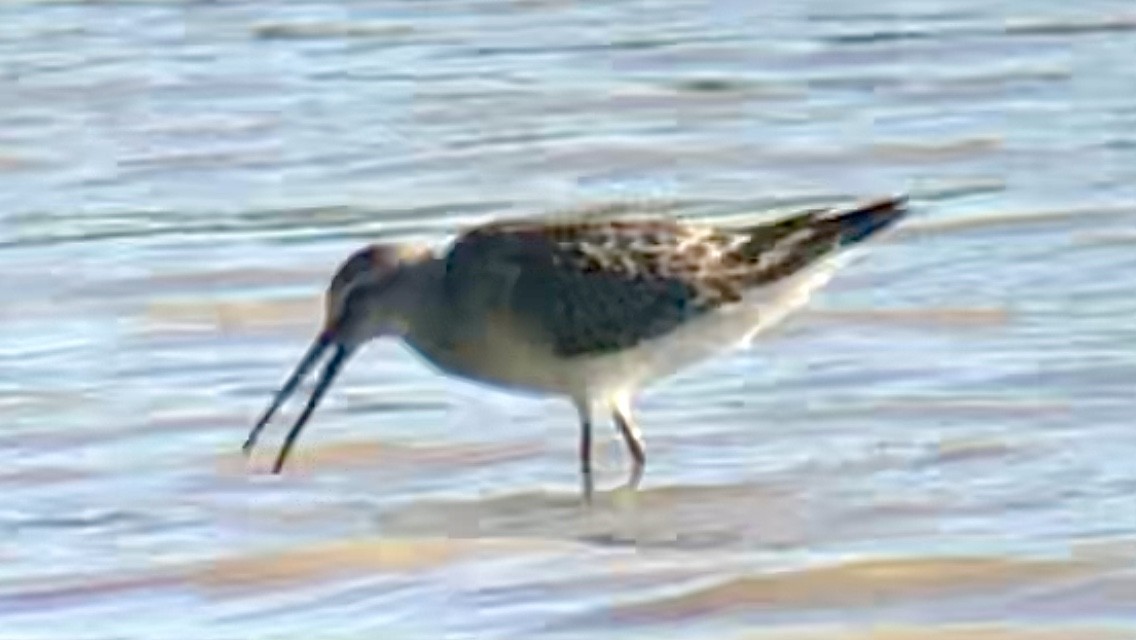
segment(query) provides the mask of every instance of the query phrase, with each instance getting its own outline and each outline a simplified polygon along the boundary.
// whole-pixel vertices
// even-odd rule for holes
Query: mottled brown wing
[[[669,221],[643,220],[545,225],[504,223],[475,229],[460,238],[449,254],[447,283],[457,298],[462,295],[455,290],[472,275],[483,280],[491,274],[513,273],[507,303],[509,310],[548,337],[556,354],[566,357],[617,351],[672,330],[691,317],[740,298],[740,277],[718,271],[719,258],[746,242],[747,236],[683,226]]]

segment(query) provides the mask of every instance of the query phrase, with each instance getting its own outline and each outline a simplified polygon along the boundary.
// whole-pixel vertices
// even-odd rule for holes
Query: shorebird
[[[250,432],[242,450],[249,455],[264,427],[327,351],[331,353],[301,414],[287,434],[272,469],[279,474],[304,425],[350,357],[366,342],[384,336],[396,336],[441,372],[507,389],[562,397],[572,401],[580,419],[579,460],[585,498],[590,499],[593,412],[607,410],[624,441],[631,460],[629,487],[638,487],[646,461],[642,435],[633,417],[632,402],[641,389],[722,351],[748,344],[754,336],[805,304],[813,292],[829,280],[852,247],[890,227],[905,215],[905,198],[884,198],[843,209],[807,210],[759,224],[726,227],[689,223],[670,218],[623,215],[509,219],[486,223],[464,231],[441,253],[413,244],[372,244],[355,251],[339,266],[326,290],[324,327]]]

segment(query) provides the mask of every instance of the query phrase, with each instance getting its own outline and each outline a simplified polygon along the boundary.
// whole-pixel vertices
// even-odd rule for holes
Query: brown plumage
[[[558,356],[594,355],[625,349],[668,332],[693,317],[741,301],[746,291],[786,278],[842,245],[847,239],[850,219],[898,217],[903,201],[889,198],[846,212],[815,210],[797,214],[777,222],[731,229],[689,224],[667,219],[590,220],[558,222],[536,220],[504,221],[476,228],[457,238],[447,258],[447,281],[459,299],[461,286],[474,273],[494,272],[514,279],[510,299],[500,302],[510,309],[527,314],[547,333]]]

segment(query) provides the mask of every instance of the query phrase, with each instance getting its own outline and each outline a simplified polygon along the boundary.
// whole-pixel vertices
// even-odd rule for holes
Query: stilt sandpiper
[[[631,409],[634,396],[646,386],[728,348],[743,344],[802,305],[835,271],[845,250],[889,227],[906,213],[904,198],[888,198],[844,209],[809,210],[761,224],[722,227],[694,224],[666,218],[625,216],[502,220],[464,231],[440,256],[425,246],[378,244],[359,249],[340,265],[327,290],[324,327],[251,431],[243,449],[250,454],[262,429],[327,351],[331,353],[302,412],[285,439],[273,468],[279,473],[306,422],[348,359],[367,341],[383,336],[397,336],[442,372],[505,388],[567,397],[574,405],[580,420],[579,458],[585,498],[591,498],[592,415],[598,408],[610,414],[631,457],[630,487],[638,486],[646,462],[643,441]]]

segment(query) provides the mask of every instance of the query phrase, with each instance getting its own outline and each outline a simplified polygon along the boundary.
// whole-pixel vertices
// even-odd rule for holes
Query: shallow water
[[[0,483],[0,638],[614,638],[971,639],[1136,638],[1136,93],[1136,19],[1127,0],[1068,3],[993,2],[761,3],[486,1],[247,4],[199,2],[15,2],[0,3]],[[395,343],[374,344],[349,369],[313,421],[284,477],[264,472],[291,407],[250,464],[238,452],[247,429],[319,324],[319,293],[337,262],[366,239],[446,239],[456,228],[495,215],[617,202],[646,202],[693,217],[750,215],[901,191],[911,193],[916,213],[903,229],[845,270],[809,307],[750,348],[704,364],[650,390],[638,403],[651,461],[639,495],[604,490],[591,511],[579,507],[574,416],[566,402],[507,395],[436,375]],[[598,483],[606,489],[622,482],[625,464],[615,434],[600,430]]]

